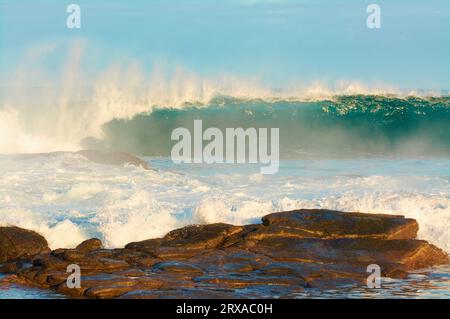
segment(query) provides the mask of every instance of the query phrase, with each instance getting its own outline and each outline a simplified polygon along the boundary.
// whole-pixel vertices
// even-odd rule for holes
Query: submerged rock
[[[366,266],[378,264],[384,277],[403,278],[408,277],[408,271],[421,269],[436,265],[450,263],[447,254],[435,246],[424,241],[415,239],[418,229],[417,221],[399,216],[340,212],[325,210],[298,210],[289,212],[273,213],[262,218],[263,224],[239,226],[220,223],[207,225],[193,225],[172,231],[162,238],[147,240],[128,244],[123,249],[104,249],[100,240],[91,239],[82,243],[74,249],[60,249],[35,257],[31,266],[10,267],[20,280],[36,286],[54,289],[69,296],[93,298],[167,298],[171,297],[190,298],[200,297],[215,298],[291,297],[308,289],[335,289],[342,285],[364,285],[368,275]],[[74,263],[81,267],[81,288],[67,288],[67,266]],[[36,255],[36,249],[29,256]]]
[[[122,152],[110,152],[94,150],[81,150],[76,153],[81,155],[91,161],[95,163],[109,165],[121,165],[128,164],[136,166],[141,167],[147,170],[153,170],[146,162],[135,156]]]
[[[75,153],[71,152],[59,152],[41,153],[21,154],[15,155],[15,158],[19,160],[34,160],[41,157],[48,158],[54,158],[66,154],[77,154],[81,155],[90,161],[98,164],[111,165],[121,166],[127,164],[136,166],[148,170],[154,170],[148,163],[136,156],[123,152],[104,151],[98,150],[81,150]]]

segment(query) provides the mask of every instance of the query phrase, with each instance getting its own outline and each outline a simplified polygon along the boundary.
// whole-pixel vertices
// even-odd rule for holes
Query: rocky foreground
[[[263,224],[239,226],[225,224],[193,225],[172,231],[162,238],[131,243],[120,249],[104,249],[100,240],[96,239],[87,240],[74,249],[62,249],[50,250],[45,239],[37,233],[15,227],[0,227],[0,272],[9,273],[6,281],[55,290],[71,297],[109,298],[225,298],[292,297],[309,289],[328,289],[350,284],[366,285],[368,264],[379,264],[384,277],[405,278],[410,271],[450,262],[447,253],[423,240],[415,240],[419,227],[416,221],[399,216],[351,213],[323,210],[298,210],[271,214],[262,218]],[[66,267],[75,263],[81,267],[81,288],[67,288],[67,281],[69,274]]]

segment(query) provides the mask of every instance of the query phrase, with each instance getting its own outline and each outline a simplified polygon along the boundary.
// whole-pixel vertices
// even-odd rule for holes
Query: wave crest
[[[275,89],[256,78],[225,74],[214,76],[204,76],[187,70],[182,67],[165,68],[157,63],[147,73],[137,61],[126,65],[116,64],[94,74],[89,74],[82,66],[82,59],[86,46],[86,42],[76,41],[70,47],[66,64],[60,68],[63,72],[58,76],[53,76],[42,66],[46,50],[37,50],[40,54],[24,54],[25,59],[18,67],[10,88],[2,91],[0,103],[0,123],[2,128],[2,143],[0,143],[0,153],[37,152],[47,152],[61,150],[77,150],[85,137],[104,138],[103,125],[115,119],[130,119],[139,114],[150,113],[156,108],[170,108],[181,109],[192,106],[203,107],[222,99],[223,102],[260,100],[268,102],[293,101],[321,101],[344,95],[426,95],[433,92],[425,92],[402,91],[385,85],[369,86],[356,82],[341,81],[332,87],[318,81],[309,85],[292,84],[282,89]],[[29,52],[35,52],[37,48],[32,48]],[[87,88],[83,83],[89,83]]]

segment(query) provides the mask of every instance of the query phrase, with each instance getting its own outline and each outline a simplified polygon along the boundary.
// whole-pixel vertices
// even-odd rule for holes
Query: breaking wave
[[[423,144],[440,140],[448,139],[448,131],[441,127],[448,122],[449,99],[446,92],[427,92],[399,90],[385,85],[366,85],[356,82],[340,82],[332,85],[321,83],[284,85],[283,89],[275,89],[256,78],[226,74],[214,76],[206,76],[189,71],[181,67],[166,68],[156,64],[147,73],[139,63],[111,66],[94,74],[88,74],[82,63],[86,43],[78,41],[69,49],[67,63],[59,68],[62,72],[58,76],[50,75],[41,62],[44,57],[36,53],[47,50],[32,50],[18,68],[11,80],[11,87],[0,89],[0,154],[77,150],[90,141],[104,147],[115,149],[124,148],[120,135],[129,137],[133,145],[132,149],[124,149],[143,155],[160,154],[168,150],[167,135],[174,125],[184,124],[194,115],[215,124],[210,118],[222,118],[224,123],[216,123],[233,127],[238,125],[284,127],[280,119],[287,120],[287,127],[304,135],[309,130],[319,137],[333,120],[337,124],[330,127],[329,135],[347,137],[345,132],[353,135],[361,133],[341,130],[341,126],[350,127],[369,125],[364,134],[375,128],[376,138],[384,138],[385,127],[389,125],[387,137],[390,143],[394,126],[399,126],[399,135],[412,133],[425,134]],[[429,141],[430,126],[440,129]],[[295,145],[296,152],[304,152],[304,145]],[[420,131],[409,129],[419,123]],[[135,145],[138,139],[147,145]],[[323,147],[313,139],[311,143]],[[147,140],[148,135],[157,137]],[[136,125],[140,126],[138,130],[132,128]],[[157,129],[164,129],[158,135]],[[157,119],[161,124],[155,124]]]
[[[334,96],[332,98],[318,101],[301,101],[290,99],[279,100],[243,99],[224,97],[217,97],[205,106],[187,105],[183,109],[167,108],[156,108],[149,114],[141,114],[126,120],[113,120],[103,126],[104,138],[85,138],[82,143],[84,147],[93,148],[116,149],[147,156],[169,156],[172,145],[170,139],[171,131],[180,126],[192,129],[194,120],[202,119],[204,128],[215,127],[224,130],[228,127],[275,127],[280,129],[280,154],[282,158],[327,157],[347,157],[371,155],[407,156],[428,155],[448,156],[450,152],[450,97],[409,97],[362,95]]]

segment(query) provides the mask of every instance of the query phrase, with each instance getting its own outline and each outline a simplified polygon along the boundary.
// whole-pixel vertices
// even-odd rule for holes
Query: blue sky
[[[81,65],[86,72],[93,75],[112,64],[139,61],[146,70],[159,62],[169,67],[178,65],[202,75],[230,74],[257,77],[274,87],[282,87],[291,82],[305,82],[322,81],[331,84],[341,80],[362,82],[367,84],[382,83],[400,88],[429,89],[450,89],[450,0],[411,1],[395,0],[327,0],[234,0],[112,1],[89,0],[53,1],[0,0],[0,86],[8,86],[18,65],[37,63],[51,76],[56,76],[61,70],[74,43],[83,43],[84,49]],[[80,4],[82,28],[78,30],[66,29],[66,6],[71,3]],[[382,29],[368,29],[366,25],[366,6],[374,2],[381,6]],[[44,58],[30,61],[29,55],[39,51]]]

